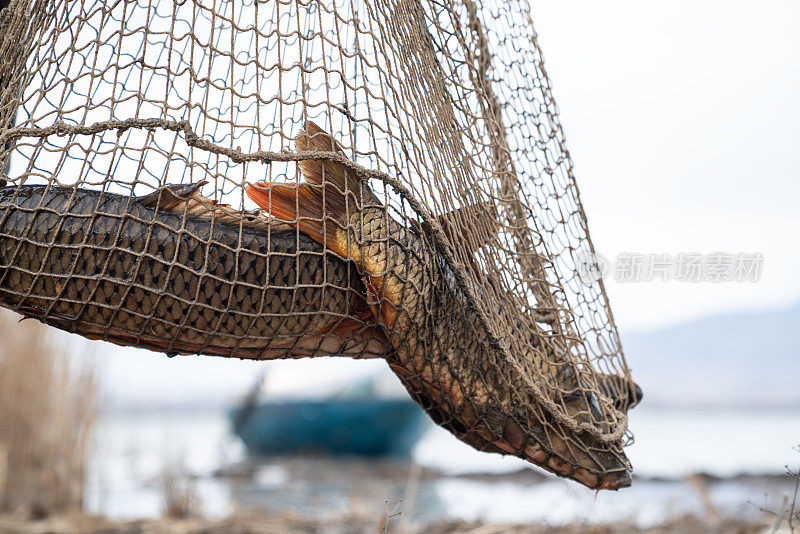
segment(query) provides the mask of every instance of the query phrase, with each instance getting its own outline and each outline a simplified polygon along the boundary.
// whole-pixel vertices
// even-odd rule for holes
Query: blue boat
[[[321,398],[282,399],[259,402],[259,397],[264,393],[265,375],[262,375],[242,403],[229,413],[234,432],[242,440],[250,454],[255,456],[276,455],[333,455],[409,457],[425,428],[427,417],[422,409],[408,397],[398,384],[394,384],[394,377],[389,377],[395,390],[384,388],[381,394],[381,375],[357,382]]]
[[[232,416],[234,431],[242,440],[250,454],[255,456],[308,454],[317,455],[391,456],[408,457],[423,432],[426,415],[412,400],[376,399],[345,399],[284,401],[260,403],[249,408],[245,405],[233,411]]]

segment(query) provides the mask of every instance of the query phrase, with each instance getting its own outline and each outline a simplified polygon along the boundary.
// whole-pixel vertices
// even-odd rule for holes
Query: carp
[[[305,181],[295,184],[264,181],[244,186],[247,195],[270,215],[292,226],[344,260],[356,265],[363,282],[367,303],[391,350],[384,357],[411,395],[437,423],[463,441],[480,450],[516,455],[553,473],[574,479],[590,488],[615,489],[630,485],[629,464],[620,443],[605,444],[585,431],[577,430],[554,419],[550,413],[529,395],[514,386],[515,376],[486,327],[482,325],[448,263],[429,241],[420,225],[404,225],[396,222],[362,177],[338,160],[345,157],[343,149],[331,135],[310,121],[295,141],[296,150],[333,154],[337,157],[301,160],[298,165]],[[554,397],[574,421],[592,423],[601,418],[595,395],[565,358],[554,356],[555,351],[545,338],[533,335],[529,346],[543,348],[525,356],[540,376],[546,377],[553,390],[562,392]],[[614,406],[631,407],[625,396],[633,386],[628,384],[621,395],[610,399]],[[472,216],[492,217],[493,209],[468,206]],[[614,387],[601,387],[597,392],[614,394]],[[616,384],[612,378],[603,384]]]
[[[72,187],[26,186],[0,188],[0,305],[61,329],[92,338],[171,354],[199,354],[255,359],[290,358],[332,355],[376,358],[388,350],[381,332],[375,328],[355,269],[294,228],[255,214],[243,214],[199,195],[201,184],[168,186],[146,196],[134,197]]]

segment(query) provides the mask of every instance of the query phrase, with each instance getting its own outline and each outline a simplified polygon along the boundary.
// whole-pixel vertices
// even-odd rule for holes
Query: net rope
[[[633,438],[627,430],[627,410],[638,401],[601,278],[585,276],[586,260],[595,254],[527,1],[421,0],[133,1],[11,0],[0,16],[0,304],[54,326],[92,338],[174,354],[194,353],[260,359],[337,355],[385,358],[409,391],[437,423],[477,449],[516,455],[597,488],[608,474],[631,469],[621,447]]]

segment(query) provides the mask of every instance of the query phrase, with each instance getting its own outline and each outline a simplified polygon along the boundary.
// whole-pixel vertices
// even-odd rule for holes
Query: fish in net
[[[1,12],[0,129],[0,305],[59,328],[96,339],[163,352],[268,359],[340,355],[358,358],[384,358],[409,392],[435,422],[478,450],[514,455],[592,488],[613,489],[629,485],[631,468],[622,447],[629,440],[626,412],[642,398],[625,362],[601,279],[582,276],[580,261],[593,251],[527,3],[458,1],[313,2],[119,2],[14,0]]]

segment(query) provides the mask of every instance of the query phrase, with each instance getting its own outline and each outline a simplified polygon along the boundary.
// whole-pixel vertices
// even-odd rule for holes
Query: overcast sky
[[[596,249],[610,259],[621,253],[761,252],[764,256],[763,273],[759,283],[608,283],[615,319],[623,331],[661,327],[712,313],[778,307],[800,300],[800,255],[796,244],[800,218],[797,202],[800,195],[800,40],[800,3],[790,0],[757,2],[701,1],[641,2],[616,0],[601,2],[531,0],[536,27],[557,102]]]
[[[535,22],[557,102],[596,249],[611,259],[619,253],[759,252],[764,255],[763,273],[758,283],[609,282],[608,288],[616,320],[623,332],[657,328],[716,313],[779,307],[800,300],[798,237],[800,212],[797,208],[800,172],[800,31],[800,2],[789,0],[759,2],[685,1],[660,2],[532,0]],[[244,390],[265,364],[193,357],[168,358],[145,351],[94,343],[107,382],[118,398],[174,401],[187,398],[215,398]],[[329,361],[271,363],[271,388],[288,388],[300,381],[319,385],[345,373],[368,373],[386,364]]]

